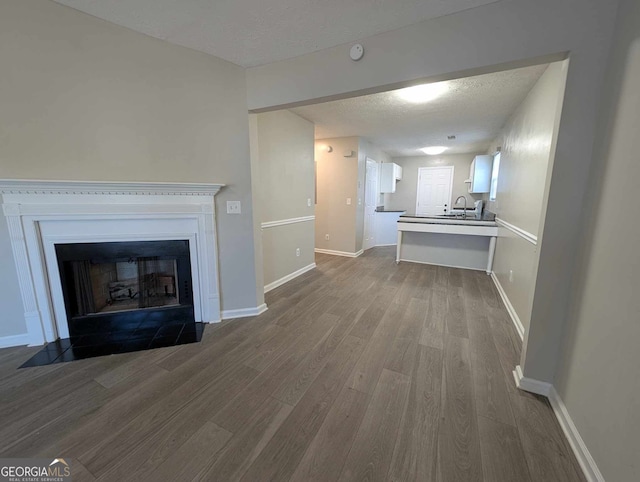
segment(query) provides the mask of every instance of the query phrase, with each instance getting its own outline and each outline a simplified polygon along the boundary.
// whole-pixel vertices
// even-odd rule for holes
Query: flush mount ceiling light
[[[421,151],[428,155],[436,155],[441,154],[448,149],[447,147],[443,146],[428,146],[430,147],[426,147],[419,149]]]
[[[401,98],[409,102],[416,103],[423,103],[428,102],[437,98],[444,94],[449,88],[446,82],[439,82],[437,83],[423,84],[398,90],[397,95]]]

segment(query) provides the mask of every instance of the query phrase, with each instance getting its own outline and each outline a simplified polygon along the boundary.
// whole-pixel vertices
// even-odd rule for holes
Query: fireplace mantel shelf
[[[46,180],[16,180],[0,179],[0,194],[62,194],[85,195],[190,195],[211,196],[216,194],[225,185],[213,183],[188,183],[166,182],[132,182],[110,181],[68,181]]]

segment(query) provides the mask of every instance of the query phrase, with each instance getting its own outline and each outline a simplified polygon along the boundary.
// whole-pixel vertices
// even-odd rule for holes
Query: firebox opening
[[[60,338],[50,343],[23,364],[21,368],[71,361],[91,357],[123,353],[200,342],[205,324],[195,321],[189,240],[175,241],[162,241],[87,243],[59,244],[55,245],[70,338]]]
[[[75,284],[74,289],[77,302],[76,310],[78,315],[87,315],[99,313],[123,311],[162,306],[174,306],[180,304],[179,295],[176,288],[178,280],[176,259],[161,259],[157,257],[140,257],[118,262],[94,262],[90,260],[71,261]]]
[[[70,336],[131,331],[171,323],[195,322],[194,314],[189,240],[172,241],[148,241],[58,244],[56,248]]]

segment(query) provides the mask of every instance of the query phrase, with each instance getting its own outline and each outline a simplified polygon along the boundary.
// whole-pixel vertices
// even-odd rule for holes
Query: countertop
[[[495,226],[495,214],[486,210],[480,219],[476,219],[475,215],[464,218],[461,215],[456,217],[452,216],[424,215],[418,215],[410,213],[401,215],[398,222],[410,222],[425,223],[446,224],[473,225]]]
[[[386,209],[383,207],[377,207],[375,211],[375,212],[380,213],[404,213],[407,211],[405,210],[392,210]]]

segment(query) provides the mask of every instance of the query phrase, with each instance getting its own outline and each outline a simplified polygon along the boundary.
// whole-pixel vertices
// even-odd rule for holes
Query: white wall
[[[640,244],[640,227],[635,214],[637,182],[640,177],[640,164],[638,160],[638,127],[640,123],[640,4],[635,0],[623,0],[617,26],[617,39],[609,67],[610,75],[603,91],[600,128],[595,138],[596,162],[587,203],[582,211],[584,222],[584,243],[574,275],[574,296],[555,385],[580,433],[607,482],[623,482],[640,480],[640,465],[637,458],[640,453],[640,418],[638,414],[640,399],[640,298],[640,256],[637,249]]]
[[[490,237],[431,233],[403,232],[401,256],[403,260],[429,264],[486,271]]]
[[[541,219],[544,211],[548,169],[553,159],[552,147],[555,141],[565,82],[567,62],[553,62],[538,80],[522,103],[510,117],[496,143],[502,147],[496,202],[488,202],[488,208],[504,221],[538,238],[538,244],[542,241]],[[525,330],[529,328],[538,262],[538,247],[507,229],[500,228],[494,261],[494,272],[517,314]]]
[[[218,182],[227,185],[216,198],[222,305],[224,310],[255,307],[257,302],[255,291],[246,287],[256,286],[245,78],[243,69],[222,60],[127,30],[47,0],[3,0],[0,4],[0,103],[0,178],[88,180]],[[24,330],[20,297],[11,289],[1,291],[3,313],[0,334],[14,334]],[[16,275],[13,263],[2,262],[0,280],[13,284]],[[241,200],[243,215],[225,215],[226,200]],[[0,253],[7,253],[9,241],[4,226],[0,232]]]
[[[403,180],[397,183],[395,193],[385,194],[385,208],[397,210],[398,209],[405,210],[409,213],[415,213],[417,196],[418,168],[424,167],[454,166],[454,174],[451,203],[453,203],[458,196],[463,195],[467,198],[467,206],[472,208],[475,200],[483,199],[481,194],[469,194],[467,184],[463,182],[469,178],[470,165],[476,154],[454,154],[450,155],[397,157],[391,161],[403,167]],[[457,207],[463,207],[462,203]]]
[[[316,234],[316,248],[352,253],[356,253],[356,226],[358,213],[359,141],[358,137],[346,137],[316,140],[315,158],[317,163],[317,197],[315,230]],[[344,153],[350,151],[354,152],[351,157],[344,157]],[[334,149],[328,153],[324,147],[329,145]],[[347,206],[347,198],[351,198],[351,204]],[[330,240],[325,239],[325,234],[329,234]]]
[[[264,287],[274,282],[278,285],[282,284],[284,278],[303,268],[308,268],[315,263],[314,244],[314,220],[310,221],[262,229],[262,240],[264,260]],[[296,249],[300,249],[300,257],[296,256]]]
[[[494,3],[370,37],[362,40],[366,53],[360,62],[352,62],[347,55],[349,46],[345,45],[247,70],[248,108],[256,110],[267,109],[315,100],[350,96],[354,93],[376,92],[404,86],[422,79],[441,80],[523,65],[523,60],[535,58],[537,62],[570,56],[566,95],[557,143],[557,152],[549,194],[549,209],[544,218],[545,227],[532,313],[536,331],[531,330],[528,340],[530,347],[522,364],[525,375],[542,380],[552,380],[565,319],[579,230],[577,223],[567,222],[582,206],[592,154],[592,141],[596,119],[596,105],[612,34],[617,2],[604,0],[502,0]]]
[[[258,167],[254,174],[259,190],[260,219],[262,223],[311,216],[315,213],[314,124],[289,111],[278,111],[257,115],[257,131]],[[307,221],[301,223],[262,228],[262,251],[264,282],[265,286],[314,263],[314,221]],[[296,248],[300,248],[300,256],[296,256]]]
[[[356,137],[346,137],[316,140],[317,181],[318,203],[316,207],[316,248],[351,253],[356,253],[363,249],[366,160],[369,158],[378,162],[390,162],[391,158],[377,146],[364,138]],[[325,150],[329,144],[334,149],[330,153]],[[352,157],[343,157],[349,151],[353,152]],[[351,205],[346,204],[347,197],[351,199]],[[383,202],[383,197],[379,195],[380,206]],[[330,236],[329,240],[324,239],[326,234]]]
[[[556,119],[561,105],[567,69],[567,61],[551,63],[533,87],[523,102],[508,120],[499,137],[499,144],[502,148],[496,201],[488,203],[489,207],[503,219],[536,236],[541,235],[540,221],[542,217],[548,168],[552,154],[551,150],[556,128]]]
[[[256,280],[255,290],[258,307],[264,303],[264,265],[262,244],[261,209],[259,202],[254,202],[253,209],[253,239],[255,248],[254,253],[254,268],[256,275]],[[250,148],[251,184],[252,199],[256,200],[260,198],[261,194],[261,188],[259,180],[260,169],[259,162],[258,121],[258,114],[249,114],[248,117]]]

